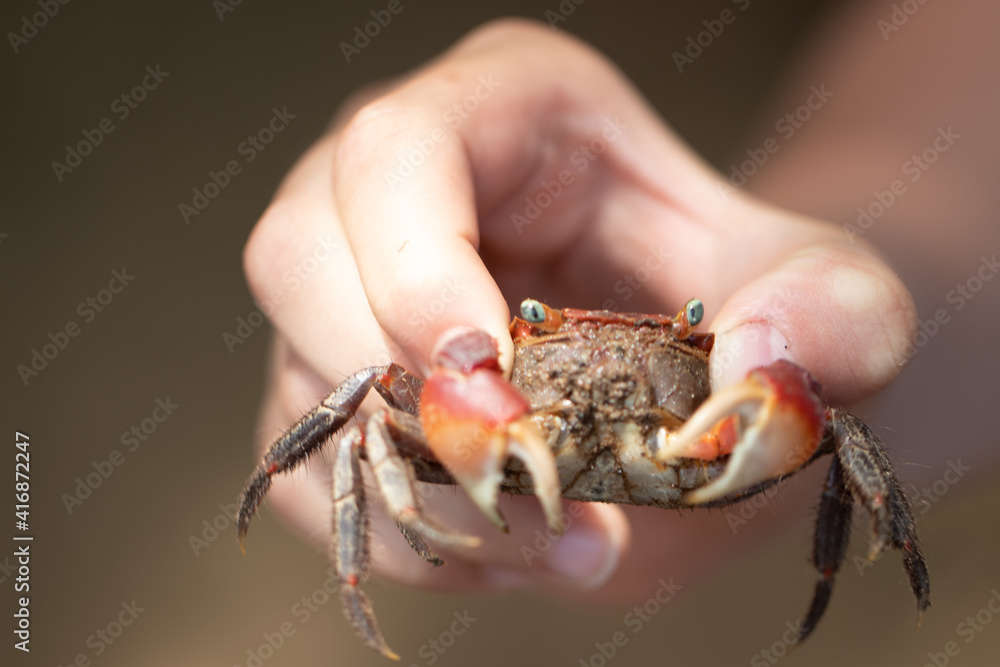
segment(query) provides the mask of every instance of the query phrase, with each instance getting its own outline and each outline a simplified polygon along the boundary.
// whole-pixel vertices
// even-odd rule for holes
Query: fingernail
[[[710,369],[713,391],[743,380],[749,371],[755,368],[769,364],[779,359],[791,359],[788,341],[780,331],[768,322],[757,321],[738,325],[717,335],[711,355],[711,365]]]
[[[447,365],[457,369],[479,366],[485,359],[495,359],[497,355],[497,342],[483,330],[470,327],[461,326],[451,328],[439,336],[432,350],[430,361],[431,366],[440,365]]]
[[[586,526],[570,527],[565,534],[556,540],[546,562],[547,568],[563,583],[581,590],[593,590],[606,583],[617,568],[619,560],[619,551],[611,542],[606,534],[597,532]]]

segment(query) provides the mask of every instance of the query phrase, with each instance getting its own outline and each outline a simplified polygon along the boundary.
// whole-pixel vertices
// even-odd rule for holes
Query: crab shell
[[[488,517],[505,527],[496,510],[497,490],[538,495],[553,526],[558,528],[559,498],[672,507],[716,501],[795,470],[811,459],[821,442],[826,412],[811,375],[787,361],[751,372],[745,381],[710,397],[708,363],[713,335],[693,333],[688,308],[671,317],[570,309],[556,310],[529,300],[528,320],[515,317],[509,328],[515,345],[515,358],[509,384],[498,371],[495,343],[482,332],[470,332],[446,345],[421,396],[421,416],[429,447]]]

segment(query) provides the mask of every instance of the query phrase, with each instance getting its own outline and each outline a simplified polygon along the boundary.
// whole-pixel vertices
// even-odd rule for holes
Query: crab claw
[[[731,452],[731,457],[722,475],[706,486],[692,492],[684,499],[689,503],[698,504],[722,498],[757,483],[786,474],[804,465],[819,448],[825,425],[825,408],[818,394],[819,385],[807,371],[789,361],[779,360],[767,366],[752,370],[744,381],[713,394],[672,437],[668,435],[657,453],[658,460],[678,458],[711,458]]]
[[[559,481],[554,458],[541,433],[530,417],[531,405],[500,373],[496,343],[483,331],[468,331],[448,341],[436,356],[434,370],[424,385],[421,395],[421,421],[430,449],[488,518],[506,532],[508,526],[496,507],[507,458],[512,457],[521,460],[531,476],[549,525],[558,532],[562,531]]]

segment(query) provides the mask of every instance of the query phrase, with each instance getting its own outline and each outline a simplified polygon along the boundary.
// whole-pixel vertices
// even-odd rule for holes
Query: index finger
[[[552,156],[551,144],[570,131],[599,134],[609,115],[621,113],[629,123],[645,114],[639,133],[655,134],[653,116],[610,66],[586,46],[533,25],[510,23],[479,31],[452,52],[382,98],[361,108],[345,126],[338,146],[335,179],[338,207],[372,311],[384,330],[427,370],[428,353],[447,330],[464,325],[486,329],[500,344],[501,364],[509,369],[513,351],[506,329],[509,317],[505,299],[479,257],[479,219],[487,217],[492,209],[524,188]],[[696,181],[686,160],[682,168],[672,164],[680,182]],[[573,198],[562,198],[546,212],[554,218]],[[511,232],[508,239],[515,249],[525,240]],[[540,263],[555,250],[542,248]]]

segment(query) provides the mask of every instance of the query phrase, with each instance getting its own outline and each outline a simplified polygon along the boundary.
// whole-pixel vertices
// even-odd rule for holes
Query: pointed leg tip
[[[380,635],[376,637],[362,637],[362,638],[367,646],[384,657],[394,661],[398,661],[402,658],[391,649]]]
[[[505,534],[509,534],[510,530],[506,521],[495,505],[485,505],[481,503],[477,503],[480,509],[487,518],[500,530]]]
[[[456,547],[476,548],[482,544],[482,538],[457,532],[441,525],[430,518],[419,515],[414,510],[404,516],[396,519],[408,528],[416,531],[420,536],[431,540],[436,543]]]
[[[240,521],[238,517],[237,524],[237,538],[240,549],[243,554],[246,554],[245,543],[246,538],[247,534],[247,527],[244,522]]]
[[[725,496],[728,491],[721,493],[717,492],[714,488],[715,484],[708,484],[710,485],[685,493],[682,501],[689,505],[699,505],[719,499]]]

